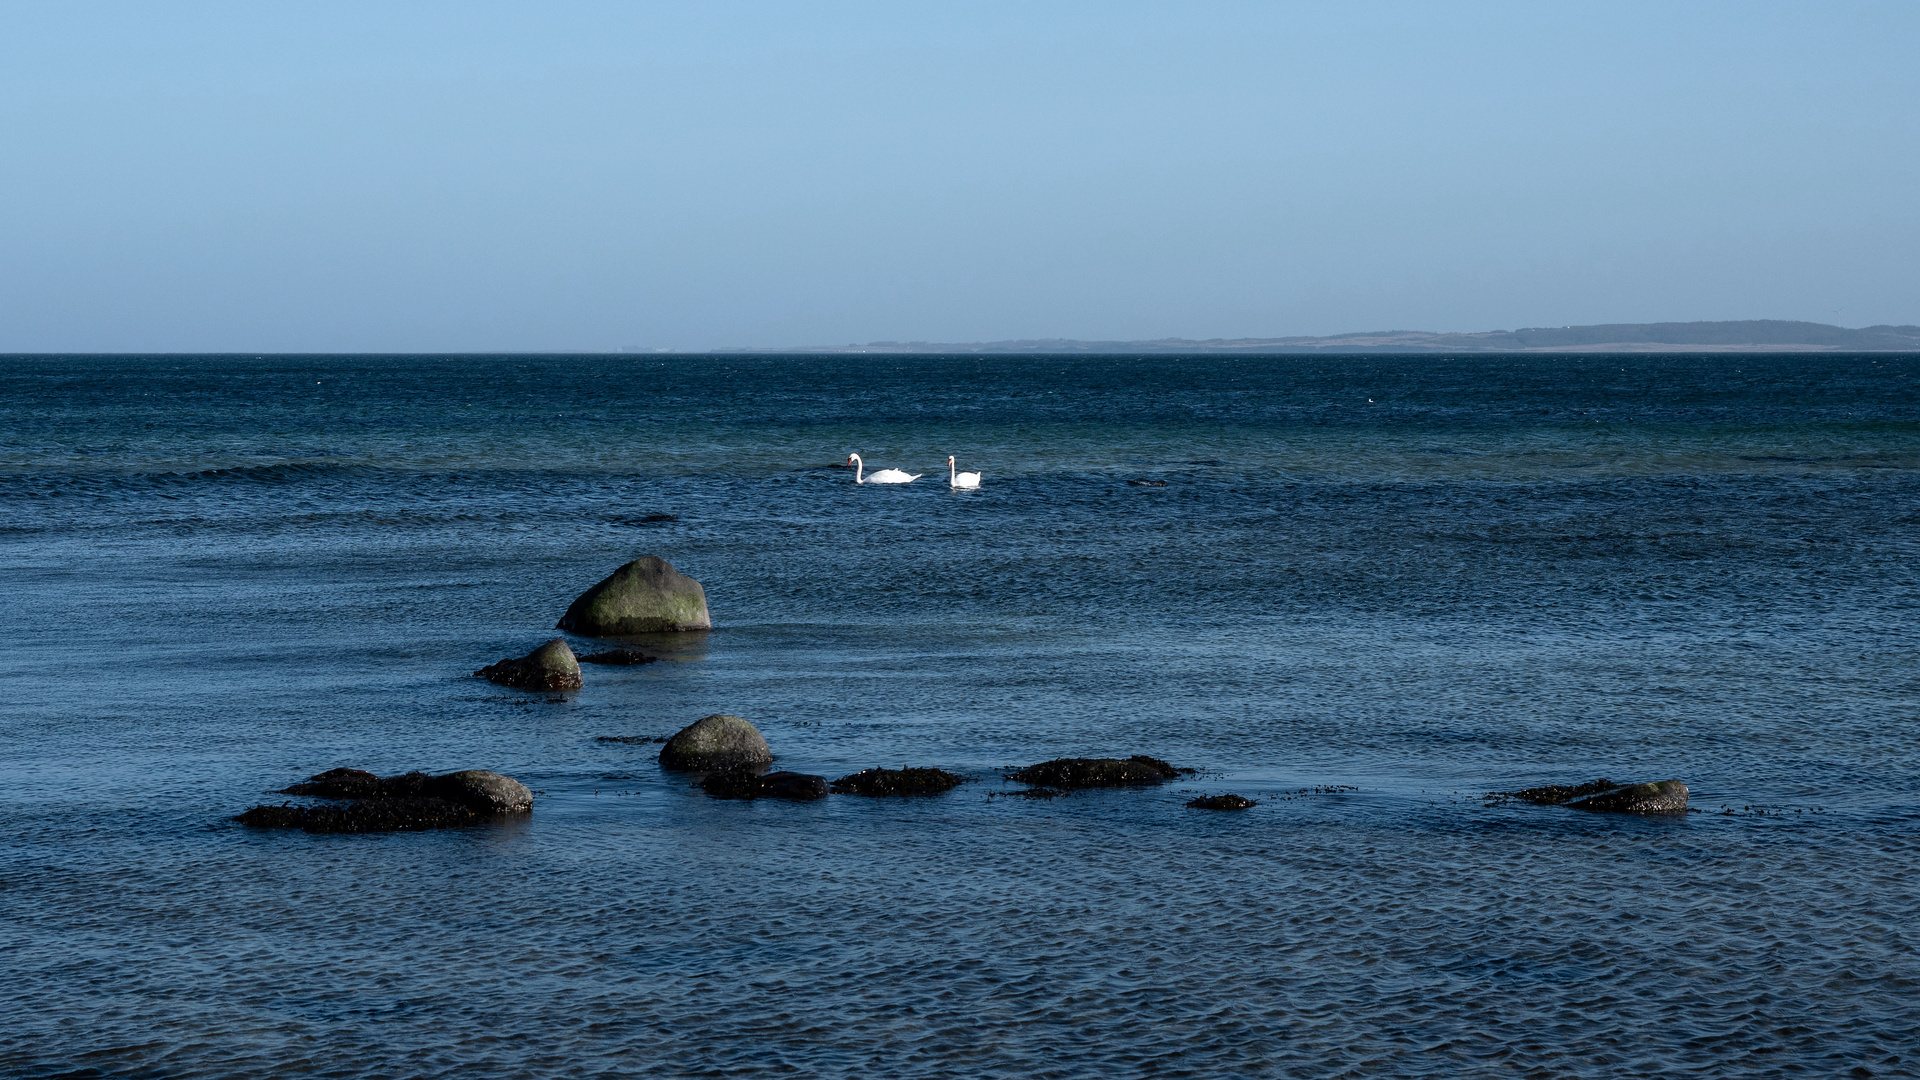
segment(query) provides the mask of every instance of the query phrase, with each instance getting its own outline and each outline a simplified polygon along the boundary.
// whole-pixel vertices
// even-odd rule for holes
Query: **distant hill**
[[[804,347],[773,350],[733,349],[727,352],[884,353],[1308,353],[1343,352],[1715,352],[1760,351],[1920,352],[1920,326],[1881,325],[1857,329],[1800,321],[1750,320],[1740,321],[1594,325],[1461,333],[1385,331],[1314,337],[1086,341],[1066,339],[1035,339],[972,343],[953,343],[880,341],[861,345]]]

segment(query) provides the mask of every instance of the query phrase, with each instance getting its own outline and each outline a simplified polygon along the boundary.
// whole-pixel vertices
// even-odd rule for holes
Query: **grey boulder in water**
[[[578,689],[583,685],[581,669],[575,655],[564,639],[556,638],[547,642],[526,656],[518,659],[508,658],[479,670],[475,674],[497,684],[524,689],[551,690]]]
[[[1689,791],[1685,784],[1677,780],[1665,780],[1624,786],[1564,803],[1571,808],[1593,811],[1635,813],[1684,813],[1688,810]]]
[[[714,770],[747,766],[763,766],[772,762],[774,757],[765,739],[748,720],[727,714],[713,714],[693,723],[671,737],[660,752],[659,762],[670,769]]]
[[[556,628],[593,637],[615,637],[650,633],[707,630],[712,625],[703,587],[699,582],[675,570],[673,566],[657,556],[647,556],[628,563],[572,601]]]
[[[499,814],[529,812],[534,798],[529,788],[513,778],[485,770],[463,770],[436,778],[441,797],[468,806],[481,813]]]

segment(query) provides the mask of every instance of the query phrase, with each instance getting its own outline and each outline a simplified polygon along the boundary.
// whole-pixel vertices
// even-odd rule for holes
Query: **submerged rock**
[[[741,766],[770,764],[775,758],[764,738],[751,723],[740,717],[724,714],[715,714],[701,719],[681,730],[668,739],[659,756],[660,763],[669,769],[713,770]]]
[[[1603,778],[1577,785],[1548,785],[1516,791],[1488,793],[1488,805],[1493,806],[1512,801],[1520,801],[1540,805],[1564,805],[1572,808],[1602,812],[1653,813],[1679,813],[1688,810],[1689,791],[1681,781],[1673,780],[1624,785]]]
[[[547,690],[579,689],[582,685],[582,674],[576,657],[564,639],[554,638],[520,659],[508,658],[473,673],[499,685],[524,689]]]
[[[711,629],[711,618],[701,583],[680,573],[658,556],[646,556],[624,565],[574,600],[557,624],[558,629],[595,637],[604,637]]]
[[[909,768],[898,769],[871,768],[832,781],[831,790],[836,793],[874,797],[931,795],[944,793],[964,782],[963,778],[936,768]]]
[[[1688,810],[1689,789],[1681,782],[1674,779],[1623,786],[1566,803],[1571,808],[1591,811],[1635,813],[1684,813]]]
[[[1159,784],[1195,770],[1178,768],[1164,761],[1143,755],[1137,755],[1126,759],[1106,758],[1062,758],[1026,767],[1009,774],[1009,779],[1034,786],[1066,789],[1137,786]]]
[[[702,779],[701,787],[711,797],[727,799],[779,798],[794,801],[810,801],[826,797],[829,790],[825,777],[786,771],[761,774],[750,766],[740,766],[710,773]]]
[[[1258,805],[1257,801],[1248,799],[1236,794],[1224,794],[1220,795],[1196,798],[1187,802],[1185,807],[1207,810],[1240,810]]]
[[[636,649],[622,648],[595,653],[579,657],[579,663],[621,666],[630,666],[658,662],[659,657]]]
[[[300,828],[313,833],[349,833],[435,829],[471,825],[505,816],[531,812],[532,792],[516,780],[490,771],[468,770],[437,776],[416,772],[384,778],[362,770],[342,768],[327,771],[281,791],[285,794],[344,800],[346,804],[255,806],[234,819],[248,826],[271,828]]]

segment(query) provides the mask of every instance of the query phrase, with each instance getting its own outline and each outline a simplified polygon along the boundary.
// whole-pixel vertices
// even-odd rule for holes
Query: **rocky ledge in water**
[[[300,828],[311,833],[353,833],[433,829],[475,825],[504,816],[530,813],[533,793],[514,779],[485,770],[467,770],[437,776],[416,772],[384,778],[362,770],[338,767],[282,790],[282,794],[341,800],[346,804],[255,806],[234,819],[245,825],[266,828]]]
[[[726,799],[744,799],[773,798],[795,801],[809,801],[827,797],[829,790],[827,782],[822,776],[783,771],[762,774],[751,766],[737,766],[708,773],[701,781],[701,788],[711,797]]]
[[[593,637],[605,637],[711,629],[711,618],[701,583],[676,571],[671,564],[656,556],[646,556],[624,565],[574,600],[555,628]]]
[[[742,718],[726,714],[713,714],[693,723],[669,738],[658,756],[661,765],[670,769],[699,770],[718,770],[744,766],[764,766],[775,759],[764,738],[750,722]]]
[[[1257,800],[1250,800],[1234,793],[1196,798],[1187,802],[1185,807],[1206,810],[1240,810],[1258,805]]]
[[[564,639],[556,638],[547,642],[526,656],[518,659],[507,658],[473,673],[496,684],[522,689],[549,690],[579,689],[582,685],[581,669],[573,652]]]
[[[632,666],[656,662],[660,657],[635,649],[624,648],[604,651],[579,657],[578,662],[584,664],[593,664],[619,666]]]
[[[1489,806],[1497,806],[1514,800],[1540,805],[1561,805],[1589,811],[1625,813],[1685,813],[1688,809],[1689,791],[1685,784],[1676,780],[1669,780],[1622,785],[1604,778],[1577,785],[1549,785],[1509,792],[1490,792],[1487,796]]]
[[[963,778],[937,768],[908,767],[899,769],[871,768],[834,780],[830,789],[836,793],[874,797],[934,795],[944,793],[964,782]]]
[[[1061,758],[1022,768],[1009,774],[1009,779],[1034,786],[1067,789],[1138,786],[1160,784],[1184,774],[1191,774],[1195,770],[1178,768],[1165,761],[1142,755],[1136,755],[1126,759],[1106,758]]]

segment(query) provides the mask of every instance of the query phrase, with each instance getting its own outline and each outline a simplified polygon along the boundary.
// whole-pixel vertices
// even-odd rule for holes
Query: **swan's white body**
[[[974,489],[981,487],[981,472],[956,472],[955,458],[951,456],[948,458],[950,471],[950,488],[957,489]]]
[[[924,474],[908,474],[901,470],[893,469],[879,469],[870,477],[864,475],[864,463],[858,454],[850,454],[848,462],[856,465],[856,483],[897,484],[910,483]]]

